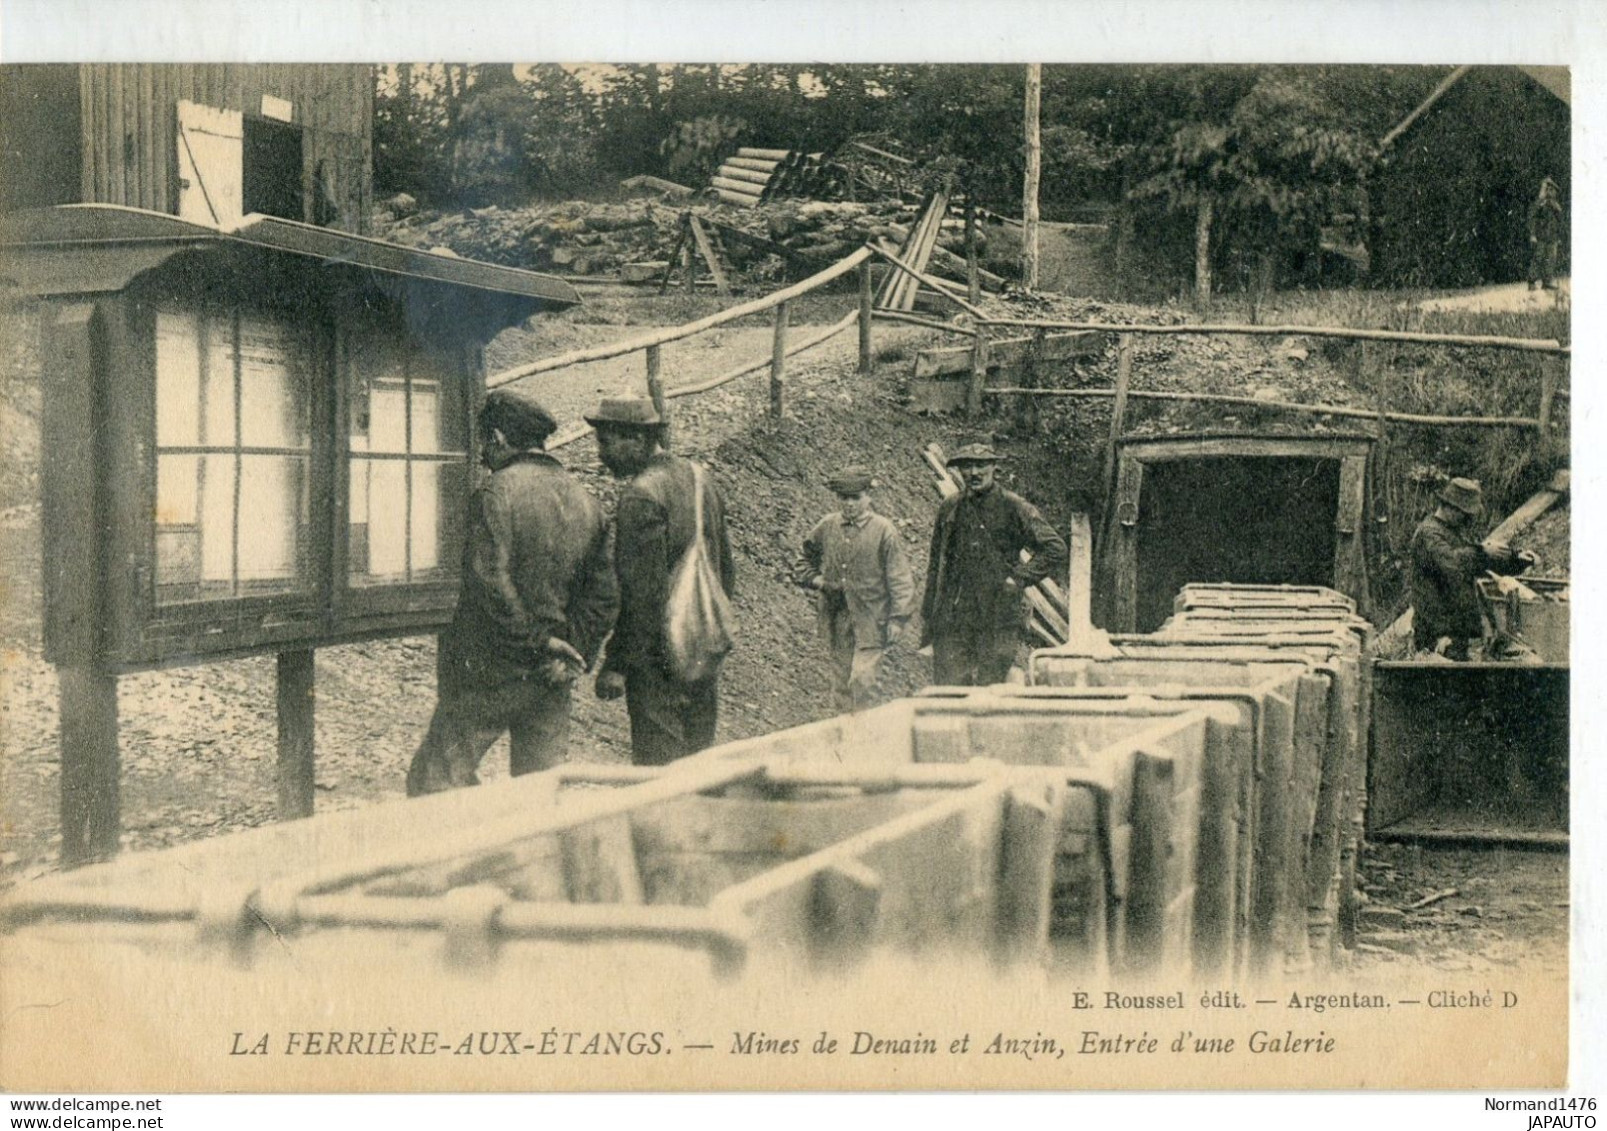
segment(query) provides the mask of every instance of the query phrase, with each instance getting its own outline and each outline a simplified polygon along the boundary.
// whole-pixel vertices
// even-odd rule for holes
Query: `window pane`
[[[164,456],[158,458],[155,544],[156,558],[156,579],[159,600],[194,598],[195,588],[201,580],[201,531],[198,523],[201,457],[192,455]]]
[[[231,319],[211,317],[204,320],[206,347],[202,410],[204,428],[200,443],[212,446],[229,446],[235,444],[234,355]]]
[[[192,455],[163,455],[158,458],[156,521],[158,527],[179,525],[195,526],[198,521],[200,457]]]
[[[292,347],[292,334],[286,326],[243,316],[240,321],[241,415],[244,446],[305,448],[308,444],[308,399]]]
[[[407,539],[406,462],[401,460],[356,460],[353,466],[364,465],[367,474],[353,476],[353,490],[355,494],[361,480],[367,492],[363,505],[367,519],[366,532],[367,560],[364,575],[353,580],[406,581]],[[353,571],[359,564],[353,559]]]
[[[157,414],[157,444],[165,446],[193,446],[200,442],[200,337],[197,317],[189,314],[158,313],[156,317],[155,348]]]
[[[417,452],[439,452],[438,417],[439,387],[435,383],[414,379],[412,389],[412,451]]]
[[[301,552],[307,524],[306,457],[246,455],[241,462],[238,576],[241,583],[282,582],[276,586],[251,585],[252,590],[292,588],[300,572]]]
[[[205,456],[201,461],[200,510],[201,567],[203,581],[223,583],[227,591],[232,590],[235,481],[235,456],[229,455]]]
[[[407,449],[406,389],[404,381],[387,379],[370,385],[369,450],[376,452],[405,453]]]
[[[451,579],[459,574],[469,491],[468,469],[465,463],[414,463],[414,526],[413,581]],[[426,498],[431,514],[427,519],[424,514]]]

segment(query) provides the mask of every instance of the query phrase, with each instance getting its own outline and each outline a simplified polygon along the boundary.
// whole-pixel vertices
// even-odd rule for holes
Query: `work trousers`
[[[834,709],[839,713],[863,709],[875,705],[882,661],[887,649],[879,643],[880,634],[871,642],[861,643],[857,640],[851,616],[844,614],[832,617],[828,625],[831,687]]]
[[[1020,640],[1019,632],[1012,629],[1001,629],[993,633],[957,634],[934,634],[932,639],[933,653],[933,681],[935,685],[958,686],[985,686],[1007,682],[1009,672],[1017,657]]]
[[[718,713],[718,675],[696,683],[687,683],[676,679],[656,664],[645,664],[626,671],[626,704],[631,730],[633,764],[653,766],[664,765],[713,745]]]
[[[515,776],[552,768],[565,759],[571,708],[570,687],[552,687],[535,678],[509,682],[489,691],[463,691],[442,693],[425,736],[407,773],[407,794],[413,796],[478,784],[477,769],[485,753],[505,731],[510,735],[510,773]]]

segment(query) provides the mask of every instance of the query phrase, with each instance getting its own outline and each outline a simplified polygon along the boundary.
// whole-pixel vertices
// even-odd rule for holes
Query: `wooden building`
[[[7,174],[0,182],[0,211],[73,203],[116,204],[175,215],[212,226],[229,227],[248,214],[265,214],[363,234],[373,205],[372,165],[373,69],[366,65],[118,64],[13,65],[0,68],[0,162]]]
[[[497,332],[536,313],[575,305],[580,298],[563,279],[369,239],[372,83],[366,66],[141,65],[0,67],[0,187],[0,296],[39,307],[44,462],[41,468],[45,654],[61,674],[62,854],[70,864],[116,852],[119,822],[118,675],[135,670],[261,653],[278,655],[280,814],[302,816],[313,810],[313,649],[329,643],[437,630],[453,615],[477,448],[474,420],[484,389],[483,347]]]

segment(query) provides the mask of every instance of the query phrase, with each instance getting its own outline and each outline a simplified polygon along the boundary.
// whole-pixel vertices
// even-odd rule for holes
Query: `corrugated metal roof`
[[[537,309],[575,306],[582,300],[572,286],[558,277],[403,246],[274,217],[250,216],[230,231],[211,228],[165,214],[113,205],[85,204],[20,211],[0,216],[0,278],[24,294],[36,295],[119,291],[139,275],[183,251],[250,247],[363,271],[523,299]]]

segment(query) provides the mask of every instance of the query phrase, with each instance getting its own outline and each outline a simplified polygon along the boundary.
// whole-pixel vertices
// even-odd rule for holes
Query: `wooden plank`
[[[1066,789],[1063,782],[1014,786],[1005,794],[999,875],[996,943],[1001,961],[1041,961],[1047,950],[1054,867],[1061,832]]]
[[[1122,334],[1118,342],[1118,363],[1113,404],[1105,456],[1105,470],[1104,481],[1108,490],[1115,480],[1117,449],[1124,430],[1126,406],[1132,372],[1133,340],[1130,334]]]
[[[1367,456],[1353,455],[1341,461],[1336,521],[1336,541],[1334,563],[1334,587],[1356,600],[1358,613],[1364,617],[1369,616],[1369,601],[1365,537]]]
[[[782,149],[768,149],[749,147],[740,147],[735,155],[741,158],[769,160],[779,162],[784,161],[792,156],[793,151]]]
[[[1279,326],[1226,323],[1186,323],[1163,325],[1007,318],[986,318],[987,325],[1033,329],[1037,328],[1151,335],[1230,335],[1287,337],[1296,336],[1409,343],[1425,345],[1454,345],[1513,350],[1568,356],[1572,349],[1551,339],[1516,338],[1503,336],[1413,332],[1322,326],[1283,325]]]
[[[869,375],[873,370],[872,335],[872,316],[874,301],[873,279],[870,264],[866,262],[861,264],[859,269],[858,370],[861,375]]]
[[[810,936],[811,950],[816,959],[827,963],[840,962],[860,955],[869,947],[875,937],[882,898],[882,879],[875,871],[856,860],[843,859],[822,870],[813,880],[810,902]]]
[[[781,303],[774,309],[773,344],[770,372],[770,412],[773,417],[780,418],[784,410],[785,368],[787,353],[787,338],[789,315],[788,303]]]
[[[110,857],[118,851],[120,835],[120,777],[116,677],[94,668],[72,666],[59,668],[60,738],[61,759],[60,782],[61,855],[63,866],[72,867]]]
[[[100,665],[104,617],[100,567],[104,559],[98,492],[96,365],[96,307],[85,302],[43,311],[40,341],[42,360],[41,441],[50,458],[41,461],[43,624],[45,658],[53,664],[90,668]]]
[[[729,167],[763,174],[767,177],[777,169],[781,162],[774,160],[736,156],[729,158],[724,162],[722,167]]]
[[[983,317],[982,311],[969,303],[945,283],[925,273],[916,270],[893,253],[885,246],[879,244],[866,246],[865,250],[880,256],[903,272],[912,276],[931,288],[934,292],[978,319]]]
[[[1091,647],[1093,640],[1093,626],[1091,610],[1093,558],[1093,541],[1089,516],[1083,513],[1076,513],[1071,516],[1068,544],[1070,563],[1068,586],[1060,602],[1067,612],[1067,642],[1085,651]],[[1046,579],[1045,586],[1053,585],[1053,579]]]
[[[1131,837],[1125,924],[1127,948],[1125,970],[1138,973],[1155,970],[1163,960],[1168,929],[1168,859],[1172,852],[1174,839],[1172,797],[1175,768],[1172,757],[1139,750],[1132,763]]]
[[[561,830],[558,837],[570,901],[581,903],[643,904],[644,891],[633,844],[630,820],[626,813]]]
[[[697,215],[690,215],[687,220],[696,246],[708,265],[718,294],[722,296],[729,296],[730,292],[728,282],[719,260]]]
[[[1483,541],[1487,544],[1507,545],[1516,536],[1531,525],[1562,498],[1569,488],[1569,473],[1565,470],[1559,471],[1547,488],[1530,497],[1526,502],[1500,523]]]
[[[1042,593],[1037,586],[1026,589],[1026,596],[1034,612],[1041,618],[1052,633],[1056,644],[1064,643],[1068,638],[1068,628],[1067,621],[1054,607],[1049,598]]]
[[[970,327],[923,317],[899,311],[883,310],[873,310],[873,318],[920,326],[942,332],[967,337],[976,337],[977,331]]]
[[[759,197],[739,193],[723,188],[713,189],[717,198],[726,203],[749,207],[757,205],[761,201]]]
[[[869,248],[862,248],[811,277],[774,293],[738,305],[683,325],[656,329],[636,337],[573,351],[496,373],[487,378],[488,390],[539,373],[566,368],[579,363],[617,357],[654,345],[679,340],[752,314],[771,309],[784,302],[807,293],[855,269],[875,252]]]
[[[283,820],[312,816],[315,804],[315,760],[314,737],[315,697],[314,652],[310,648],[279,652],[277,659],[277,771],[278,817]]]
[[[1105,343],[1104,335],[1088,332],[1046,335],[1043,340],[1042,362],[1062,361],[1095,356],[1103,350]],[[914,376],[920,378],[969,372],[970,350],[965,346],[929,348],[917,354]],[[995,339],[990,345],[990,369],[1015,369],[1025,365],[1029,361],[1033,339],[1029,337]]]
[[[1137,519],[1143,475],[1143,462],[1124,453],[1119,460],[1115,488],[1111,495],[1113,501],[1107,527],[1105,559],[1105,583],[1101,588],[1110,595],[1111,607],[1109,623],[1105,626],[1111,632],[1126,633],[1135,631],[1137,591]]]
[[[982,393],[985,385],[989,356],[989,340],[986,334],[980,332],[973,338],[970,348],[970,372],[966,398],[966,412],[968,416],[978,417],[982,410]]]

